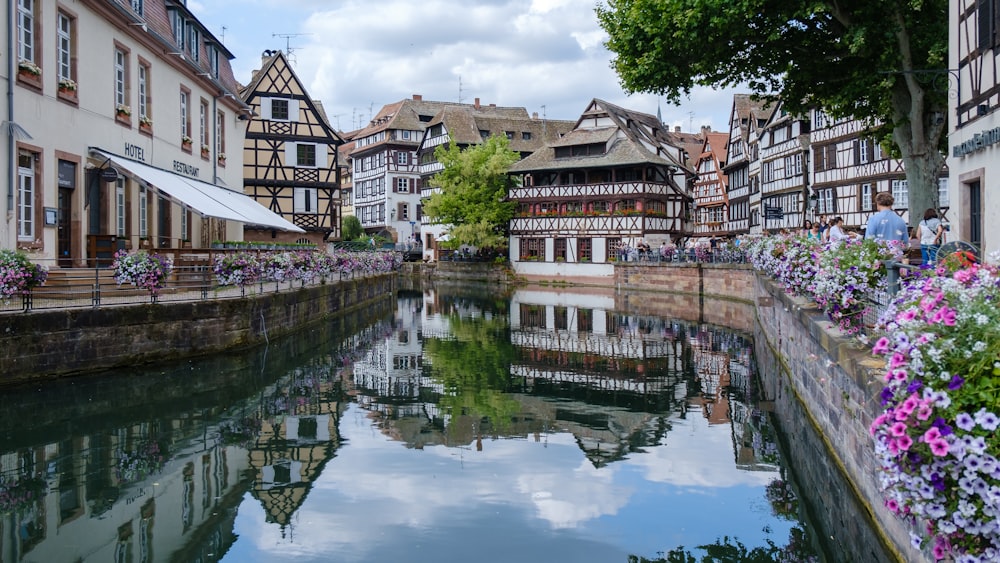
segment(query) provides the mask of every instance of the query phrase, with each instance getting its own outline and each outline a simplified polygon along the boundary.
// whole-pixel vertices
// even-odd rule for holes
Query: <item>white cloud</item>
[[[484,103],[520,107],[556,119],[575,120],[592,98],[601,98],[630,109],[656,114],[657,97],[645,94],[626,96],[610,66],[611,54],[602,46],[605,36],[596,19],[593,0],[497,0],[462,4],[453,0],[381,0],[328,2],[324,0],[192,0],[188,5],[236,56],[233,67],[239,81],[247,83],[264,49],[291,49],[296,71],[313,97],[322,101],[335,125],[346,131],[363,124],[384,105],[420,93],[425,100],[470,102],[477,97]],[[717,130],[724,129],[731,105],[731,93],[697,89],[680,109],[662,103],[664,119],[687,130],[708,124]]]

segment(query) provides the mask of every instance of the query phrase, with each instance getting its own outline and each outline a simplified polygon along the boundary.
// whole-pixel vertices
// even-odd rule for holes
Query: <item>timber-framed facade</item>
[[[728,218],[728,228],[731,235],[741,235],[750,233],[753,228],[760,229],[760,211],[758,123],[763,124],[769,119],[772,105],[762,100],[756,99],[747,94],[735,94],[730,118],[730,125],[725,162],[723,169],[727,176]]]
[[[249,121],[243,150],[244,192],[269,209],[307,232],[296,239],[320,244],[340,237],[341,202],[337,149],[344,141],[330,125],[320,104],[311,98],[282,52],[269,50],[263,52],[261,68],[241,93],[243,100],[252,108],[254,117]],[[275,231],[255,229],[248,226],[245,231],[246,240],[271,240],[278,237]]]
[[[863,231],[869,218],[876,210],[874,199],[876,193],[884,191],[893,194],[895,211],[908,221],[908,187],[903,161],[885,153],[878,141],[861,120],[849,118],[833,119],[820,109],[813,109],[812,116],[811,152],[813,167],[810,211],[813,218],[841,216],[846,227]],[[939,196],[943,212],[948,209],[948,183],[946,174],[939,180]]]
[[[764,231],[801,228],[806,218],[809,177],[808,157],[810,125],[809,116],[793,116],[784,109],[782,103],[778,102],[776,109],[760,135],[760,169],[762,222]]]
[[[951,190],[949,219],[953,225],[949,237],[975,244],[985,256],[1000,249],[1000,230],[985,228],[1000,223],[1000,207],[997,188],[1000,175],[1000,0],[950,0],[949,8],[949,75],[958,79],[956,95],[950,97],[949,169]]]
[[[492,136],[503,136],[508,139],[508,148],[525,158],[548,143],[556,141],[575,126],[572,121],[539,119],[537,112],[530,116],[525,108],[498,107],[494,104],[482,105],[477,97],[472,105],[453,105],[442,110],[428,123],[417,152],[421,176],[421,201],[426,199],[439,189],[432,187],[429,180],[443,168],[434,155],[436,147],[454,143],[462,150],[481,143]],[[451,226],[431,222],[423,215],[420,230],[424,260],[435,261],[440,258],[438,243],[445,236]]]
[[[670,144],[663,126],[655,116],[628,110],[595,98],[577,121],[573,131],[511,167],[511,172],[520,178],[520,186],[511,190],[509,197],[518,202],[517,214],[511,222],[510,258],[517,272],[527,274],[543,274],[547,263],[588,264],[609,264],[622,258],[621,249],[625,245],[635,246],[641,238],[652,247],[665,241],[674,242],[690,236],[693,199],[684,187],[694,172],[683,164],[680,149]]]
[[[695,217],[693,235],[697,237],[723,237],[729,235],[729,217],[728,178],[723,169],[726,163],[729,134],[721,132],[713,132],[706,130],[701,152],[696,163],[697,178],[694,183]]]

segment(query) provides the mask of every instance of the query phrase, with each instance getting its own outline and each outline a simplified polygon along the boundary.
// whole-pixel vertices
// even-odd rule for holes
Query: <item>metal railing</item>
[[[889,306],[895,296],[901,290],[903,277],[909,272],[919,270],[921,266],[895,261],[887,261],[885,265],[887,270],[887,289],[875,291],[868,294],[866,300],[868,304],[864,314],[864,324],[867,332],[871,337],[872,330],[866,327],[875,327],[882,315]]]
[[[115,282],[112,269],[106,268],[78,268],[59,272],[58,276],[51,276],[47,283],[32,289],[26,294],[0,301],[0,314],[57,309],[91,308],[152,303],[159,303],[243,298],[247,296],[286,291],[376,275],[372,273],[353,271],[327,277],[318,277],[309,281],[298,280],[282,281],[261,281],[245,286],[220,286],[209,265],[174,267],[164,286],[155,292],[127,284],[119,285]]]

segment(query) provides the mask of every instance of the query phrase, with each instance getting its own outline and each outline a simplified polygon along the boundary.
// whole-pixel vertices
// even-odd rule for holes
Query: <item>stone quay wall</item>
[[[822,486],[835,480],[812,474],[808,480],[823,490],[821,506],[814,507],[817,517],[850,532],[835,541],[852,542],[869,535],[861,531],[862,523],[843,522],[843,515],[851,513],[846,507],[860,505],[857,512],[865,515],[883,545],[882,552],[892,559],[909,562],[930,561],[928,556],[910,546],[908,527],[884,506],[877,474],[878,465],[868,430],[871,422],[879,413],[884,361],[872,355],[869,347],[862,344],[856,338],[843,335],[810,300],[788,294],[770,279],[756,276],[754,282],[757,327],[754,333],[755,355],[763,370],[778,371],[773,389],[779,400],[792,396],[802,407],[799,425],[809,424],[814,427],[830,458],[847,480],[855,498],[843,494],[843,489],[832,487],[828,492]],[[872,561],[886,560],[883,556],[873,556],[873,550],[855,554],[859,560]],[[807,464],[794,470],[808,472],[814,469]]]
[[[129,366],[210,354],[262,344],[334,315],[395,297],[399,277],[393,273],[306,287],[295,291],[255,294],[238,299],[171,302],[132,306],[37,311],[0,316],[0,387],[74,374],[93,373]]]

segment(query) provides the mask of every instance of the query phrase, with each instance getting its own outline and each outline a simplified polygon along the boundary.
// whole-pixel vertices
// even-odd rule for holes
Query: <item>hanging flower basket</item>
[[[112,268],[114,272],[114,279],[118,285],[129,284],[148,290],[154,298],[166,284],[166,280],[173,268],[173,264],[171,258],[141,250],[131,254],[126,250],[121,250],[116,253]]]

